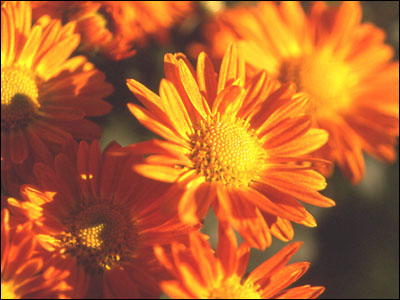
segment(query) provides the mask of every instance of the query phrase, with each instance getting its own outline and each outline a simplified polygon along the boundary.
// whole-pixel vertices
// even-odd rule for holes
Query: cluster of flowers
[[[392,49],[383,43],[385,34],[373,25],[362,22],[359,2],[345,2],[336,8],[320,2],[313,3],[307,15],[298,2],[259,2],[256,7],[238,7],[215,14],[204,27],[204,43],[190,46],[189,54],[198,55],[196,68],[183,53],[166,54],[164,58],[165,78],[160,81],[159,96],[134,79],[127,79],[127,85],[142,105],[129,103],[128,107],[141,124],[162,137],[125,147],[113,142],[102,153],[97,139],[101,138],[101,128],[86,118],[107,115],[112,106],[103,99],[114,91],[103,75],[84,55],[70,56],[76,51],[89,54],[98,52],[113,60],[127,58],[146,45],[148,36],[154,36],[160,43],[168,39],[168,28],[195,12],[195,2],[90,1],[4,1],[1,5],[1,174],[3,190],[1,213],[1,298],[158,298],[162,290],[172,298],[315,298],[324,291],[324,287],[308,285],[286,288],[308,271],[309,262],[286,264],[302,243],[291,243],[247,275],[246,270],[251,247],[263,250],[271,244],[272,236],[284,241],[292,240],[294,233],[291,222],[314,228],[316,221],[300,202],[323,207],[335,206],[334,201],[320,194],[335,162],[353,183],[358,183],[364,175],[363,151],[388,162],[396,160],[394,148],[399,130],[398,117],[398,62],[392,62]],[[202,222],[211,207],[218,219],[218,246],[214,253],[206,235],[200,232]],[[238,245],[235,230],[245,241]]]

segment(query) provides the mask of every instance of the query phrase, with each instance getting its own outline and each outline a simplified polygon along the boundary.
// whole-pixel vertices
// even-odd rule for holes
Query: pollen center
[[[121,261],[126,261],[130,257],[137,245],[137,235],[134,223],[123,209],[117,206],[108,204],[95,204],[83,210],[76,216],[68,220],[66,225],[69,230],[62,238],[62,245],[66,248],[66,252],[78,258],[76,259],[89,270],[94,271],[101,271],[110,269]]]
[[[240,283],[240,279],[236,277],[233,277],[221,282],[214,287],[210,292],[208,299],[262,299],[260,294],[257,292],[257,288],[252,284],[248,282],[246,282],[243,284]]]
[[[262,169],[265,153],[261,142],[255,133],[253,129],[249,129],[250,124],[240,119],[236,119],[232,117],[220,117],[218,113],[217,116],[200,122],[199,126],[195,129],[195,133],[190,136],[192,149],[190,155],[194,168],[210,182],[217,181],[229,186],[248,186],[253,180],[257,179],[258,173]]]
[[[4,130],[13,128],[19,126],[24,126],[30,121],[40,105],[38,101],[38,88],[33,74],[28,70],[19,66],[8,66],[1,69],[1,129]]]
[[[310,97],[310,112],[315,113],[320,116],[328,116],[344,110],[348,107],[351,102],[351,97],[352,89],[356,84],[356,79],[350,67],[341,61],[334,58],[331,54],[325,53],[318,53],[313,55],[307,56],[289,61],[283,64],[281,70],[281,81],[286,82],[295,82],[299,91],[306,92]]]

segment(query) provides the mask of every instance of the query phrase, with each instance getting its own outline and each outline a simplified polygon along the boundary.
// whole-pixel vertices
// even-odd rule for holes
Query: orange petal
[[[218,94],[226,87],[230,85],[238,79],[244,79],[245,72],[244,63],[242,57],[238,55],[238,51],[237,47],[235,43],[231,43],[228,48],[225,54],[221,64],[218,81]]]
[[[318,149],[324,145],[328,140],[329,136],[327,131],[320,129],[312,128],[303,136],[274,149],[268,149],[268,153],[272,156],[294,156],[292,157],[308,154]]]
[[[212,108],[212,114],[215,115],[218,111],[222,114],[226,113],[227,114],[229,113],[234,115],[238,109],[234,110],[234,107],[238,108],[241,106],[236,104],[240,103],[243,99],[244,93],[244,89],[238,86],[234,85],[224,89],[223,91],[218,94],[214,102],[214,104]],[[229,108],[233,108],[232,112]]]
[[[196,299],[196,296],[190,293],[189,290],[185,289],[179,282],[175,281],[162,281],[160,285],[164,292],[165,293],[172,299]]]
[[[29,151],[28,150],[28,145],[27,140],[25,136],[25,132],[20,129],[21,128],[18,128],[11,130],[9,134],[9,140],[8,138],[10,152],[9,154],[12,162],[16,164],[18,164],[22,163],[27,159]]]
[[[219,222],[218,227],[218,237],[217,256],[221,263],[225,271],[225,275],[228,277],[232,276],[236,272],[237,264],[237,249],[238,247],[235,233],[228,223],[223,222]]]
[[[173,84],[167,80],[163,79],[160,84],[160,99],[163,106],[165,112],[169,118],[176,131],[179,132],[182,138],[186,138],[191,134],[193,130],[193,126],[185,107],[180,97]]]
[[[172,183],[176,181],[181,176],[184,171],[182,169],[178,169],[173,167],[172,163],[171,166],[163,165],[137,164],[134,166],[134,170],[138,173],[145,177],[164,182]]]
[[[284,267],[274,274],[265,280],[262,279],[257,282],[261,285],[261,289],[265,284],[266,288],[262,293],[262,297],[267,299],[270,298],[275,298],[274,295],[284,289],[304,275],[304,273],[308,270],[310,263],[306,262],[300,262],[302,263],[297,263],[289,265]]]
[[[217,189],[218,201],[214,203],[214,210],[217,216],[220,221],[225,221],[232,225],[241,235],[248,242],[250,246],[259,249],[265,249],[271,242],[271,236],[267,225],[259,210],[255,206],[239,196],[237,190],[227,191],[224,186]]]
[[[236,261],[237,259],[237,266],[236,273],[239,278],[240,278],[244,275],[247,268],[248,263],[250,256],[250,248],[248,244],[246,243],[242,243],[237,251],[236,256],[237,256]]]
[[[319,173],[313,170],[295,170],[291,171],[287,170],[282,170],[275,172],[268,170],[264,172],[273,177],[281,180],[282,182],[285,181],[292,183],[295,182],[297,185],[312,189],[317,191],[325,189],[327,185],[324,177]]]
[[[214,185],[207,182],[204,182],[204,178],[199,177],[191,181],[188,185],[187,189],[179,201],[178,210],[181,220],[185,223],[194,224],[204,219],[208,211],[210,206],[215,199],[216,194]]]
[[[145,126],[156,133],[168,140],[174,142],[178,144],[182,144],[185,142],[181,139],[165,125],[157,121],[156,122],[157,118],[152,117],[151,113],[143,108],[137,105],[128,102],[128,107],[134,116]]]
[[[113,268],[104,273],[104,278],[103,282],[104,286],[104,295],[108,298],[139,298],[140,296],[137,283],[127,275],[123,268]]]
[[[180,78],[186,92],[193,106],[200,115],[205,119],[207,118],[207,111],[209,111],[208,104],[204,100],[200,92],[198,85],[188,67],[183,60],[179,60],[178,62]]]
[[[313,287],[309,285],[306,285],[302,286],[289,289],[275,295],[276,299],[315,299],[325,291],[325,287],[318,287],[320,286]]]
[[[282,179],[279,175],[273,174],[269,174],[265,177],[264,182],[268,182],[268,186],[269,185],[286,194],[295,197],[295,198],[307,203],[322,207],[331,207],[335,205],[334,201],[322,195],[316,191],[304,185],[299,184],[295,181],[291,181],[286,179]],[[302,177],[294,175],[295,176],[290,176],[290,178],[302,180]]]
[[[267,279],[275,273],[279,271],[283,266],[287,264],[290,259],[298,250],[302,244],[301,242],[292,243],[285,247],[272,257],[263,263],[251,272],[247,280],[247,281],[255,283],[260,280]]]
[[[294,231],[291,222],[288,220],[280,217],[276,217],[276,222],[272,223],[270,230],[273,235],[283,241],[289,241],[293,239],[294,235]]]
[[[197,78],[199,89],[202,94],[206,99],[208,103],[209,107],[213,107],[213,104],[217,94],[217,75],[215,71],[212,63],[209,57],[203,52],[198,56],[197,67]]]
[[[193,257],[200,263],[198,264],[201,275],[207,286],[211,286],[217,279],[219,274],[217,272],[217,262],[215,257],[214,252],[210,247],[208,241],[203,238],[203,236],[196,233],[190,235],[190,247]]]
[[[127,84],[128,88],[132,91],[142,104],[149,110],[155,113],[160,113],[162,110],[161,102],[159,96],[154,93],[142,84],[139,82],[133,79],[127,79]]]
[[[264,146],[267,150],[284,146],[290,142],[300,138],[310,130],[311,126],[311,121],[309,116],[303,116],[297,117],[291,119],[287,119],[279,123],[275,126],[267,129],[269,130],[264,134],[263,139],[265,139]]]
[[[300,220],[304,219],[305,215],[302,210],[296,209],[300,205],[294,206],[296,205],[282,205],[282,203],[277,204],[272,200],[268,198],[266,194],[263,194],[253,189],[248,189],[244,191],[239,193],[242,198],[247,201],[266,212],[275,216],[279,216],[295,221],[299,222]]]

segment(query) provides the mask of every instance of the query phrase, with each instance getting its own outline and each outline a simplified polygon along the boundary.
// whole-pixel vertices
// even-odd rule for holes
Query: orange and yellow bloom
[[[166,185],[139,176],[132,171],[131,166],[135,157],[117,157],[108,154],[117,150],[121,147],[115,143],[110,144],[102,155],[98,142],[94,141],[90,145],[82,141],[79,146],[73,143],[63,152],[56,156],[53,168],[42,163],[35,164],[34,171],[40,186],[25,185],[21,191],[23,202],[12,198],[8,199],[10,209],[17,217],[26,219],[33,224],[33,230],[42,247],[42,253],[48,256],[48,263],[59,269],[68,271],[67,283],[74,288],[66,296],[76,298],[88,297],[93,298],[156,298],[161,294],[157,282],[166,276],[155,259],[152,249],[155,244],[167,244],[173,241],[185,242],[189,231],[196,229],[182,224],[178,218],[165,217],[159,213],[159,197],[166,189]]]
[[[265,72],[261,72],[250,80],[245,79],[244,63],[237,54],[236,46],[232,45],[224,57],[218,78],[208,57],[203,53],[198,57],[197,74],[182,54],[166,54],[165,59],[166,79],[161,80],[159,97],[133,79],[128,79],[128,86],[145,107],[133,104],[128,105],[131,111],[141,123],[168,141],[155,140],[132,146],[133,150],[148,155],[143,163],[135,165],[135,170],[144,176],[173,184],[165,196],[165,209],[177,209],[183,222],[192,223],[204,218],[211,204],[220,221],[225,219],[255,247],[264,248],[271,243],[271,232],[283,240],[291,240],[293,233],[290,220],[311,227],[316,225],[314,219],[297,200],[325,207],[333,206],[334,202],[316,192],[325,188],[325,178],[313,169],[325,163],[321,160],[306,158],[308,154],[324,145],[329,137],[325,130],[311,128],[310,118],[304,114],[308,102],[305,96],[294,93],[293,84],[281,85],[267,76]]]
[[[384,43],[385,33],[380,29],[369,23],[361,23],[362,10],[358,1],[344,1],[338,8],[321,2],[312,2],[308,15],[305,14],[299,2],[283,1],[279,5],[273,2],[267,1],[258,3],[257,7],[240,7],[221,13],[205,30],[205,35],[209,41],[210,52],[217,58],[222,56],[226,48],[233,39],[238,41],[248,68],[254,71],[262,69],[281,82],[295,82],[299,91],[307,93],[311,104],[308,109],[313,118],[314,126],[328,130],[330,138],[327,144],[314,155],[337,163],[348,178],[354,183],[358,183],[365,174],[363,150],[379,159],[392,162],[396,159],[395,149],[399,128],[399,72],[398,61],[393,63],[393,49]]]
[[[138,48],[144,47],[152,37],[164,43],[169,37],[168,32],[170,28],[191,13],[193,9],[193,5],[191,1],[35,1],[33,5],[34,9],[34,16],[40,16],[47,14],[63,20],[76,21],[77,25],[76,32],[80,33],[82,38],[82,45],[81,50],[88,52],[98,52],[112,59],[117,60],[128,58],[135,54]]]
[[[32,27],[30,2],[26,1],[4,3],[1,8],[1,164],[2,172],[13,167],[26,167],[25,173],[31,173],[30,166],[35,162],[41,161],[48,163],[52,161],[54,153],[59,152],[66,140],[73,137],[79,139],[88,139],[99,138],[101,134],[101,127],[85,118],[106,115],[112,107],[102,99],[110,94],[113,90],[112,86],[104,82],[105,75],[98,70],[82,56],[69,58],[78,45],[80,40],[79,35],[74,33],[75,23],[69,23],[62,27],[61,21],[45,16],[41,17]]]
[[[172,256],[166,256],[162,247],[156,247],[155,252],[159,260],[172,275],[174,280],[163,281],[161,285],[165,293],[173,299],[315,299],[324,291],[324,287],[306,285],[287,289],[287,287],[300,278],[309,269],[309,263],[303,262],[286,265],[290,259],[301,246],[300,242],[293,243],[287,246],[271,258],[260,265],[246,277],[245,273],[250,254],[250,248],[245,242],[238,247],[234,232],[225,226],[220,224],[218,243],[216,254],[212,249],[202,234],[196,233],[191,233],[189,248],[176,242],[171,245]]]

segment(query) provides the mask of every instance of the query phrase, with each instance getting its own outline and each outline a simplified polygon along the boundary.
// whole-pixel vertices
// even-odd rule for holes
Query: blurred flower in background
[[[148,40],[153,38],[162,43],[168,42],[169,36],[169,28],[190,15],[193,9],[193,5],[192,1],[33,1],[33,13],[34,19],[38,19],[42,15],[47,14],[64,22],[77,21],[76,32],[81,34],[81,45],[80,50],[89,53],[94,52],[98,52],[109,58],[116,60],[120,60],[133,56],[138,48],[143,48],[148,44]]]

